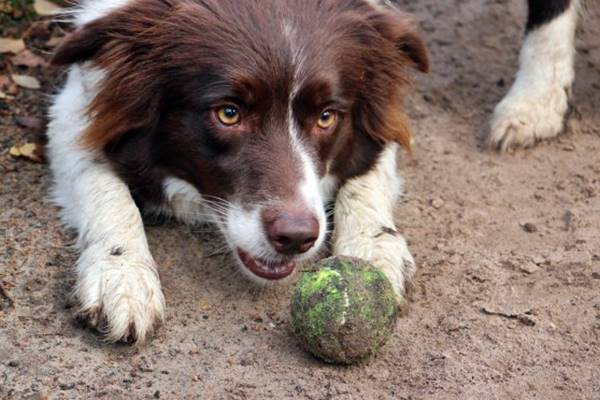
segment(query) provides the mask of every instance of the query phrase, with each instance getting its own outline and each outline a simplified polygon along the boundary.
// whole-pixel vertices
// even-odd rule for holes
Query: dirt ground
[[[391,341],[376,358],[366,364],[349,367],[328,366],[304,353],[288,330],[290,286],[267,290],[252,289],[237,275],[226,255],[214,251],[218,246],[211,231],[170,224],[148,228],[149,241],[158,264],[168,305],[166,322],[149,344],[139,348],[101,343],[98,336],[73,320],[68,294],[73,285],[72,266],[77,256],[69,249],[72,237],[59,226],[56,209],[46,199],[50,182],[46,166],[13,159],[7,152],[14,143],[30,140],[31,132],[16,125],[13,116],[42,116],[48,94],[54,93],[57,72],[37,72],[44,79],[42,92],[22,91],[13,102],[0,102],[0,281],[6,293],[0,296],[0,398],[104,399],[411,399],[600,399],[600,116],[600,6],[589,9],[579,36],[574,108],[565,134],[560,139],[509,156],[484,152],[479,141],[494,105],[506,91],[515,72],[526,11],[522,0],[402,0],[404,8],[415,13],[431,51],[434,70],[427,76],[417,78],[416,91],[408,105],[416,136],[416,158],[401,161],[407,194],[397,208],[397,223],[406,236],[420,268],[413,283],[408,314],[400,320]]]

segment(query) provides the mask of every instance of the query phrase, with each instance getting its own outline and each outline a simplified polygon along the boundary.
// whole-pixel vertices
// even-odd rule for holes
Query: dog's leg
[[[574,76],[574,64],[575,50],[574,43],[579,4],[579,0],[529,0],[529,18],[527,26],[527,35],[521,51],[520,60],[520,67],[513,86],[503,100],[496,107],[491,123],[491,131],[488,139],[491,146],[504,151],[519,147],[528,147],[534,145],[536,141],[554,137],[562,131],[565,115],[568,109],[568,100]]]
[[[393,210],[401,190],[401,181],[396,168],[396,160],[397,144],[390,144],[382,153],[373,169],[366,174],[348,181],[339,191],[335,206],[335,230],[333,236],[333,254],[363,258],[382,270],[390,280],[398,297],[399,302],[403,301],[405,285],[415,271],[415,265],[404,238],[396,229],[393,216]]]
[[[163,318],[164,300],[155,264],[149,251],[140,213],[133,200],[126,184],[101,159],[101,155],[82,149],[80,139],[89,122],[84,111],[89,99],[94,73],[73,66],[65,87],[54,103],[50,111],[51,120],[48,131],[49,142],[48,149],[55,182],[54,197],[62,209],[64,222],[78,231],[81,254],[76,265],[77,278],[75,292],[80,308],[80,314],[105,334],[108,341],[143,341],[152,330],[154,325]]]

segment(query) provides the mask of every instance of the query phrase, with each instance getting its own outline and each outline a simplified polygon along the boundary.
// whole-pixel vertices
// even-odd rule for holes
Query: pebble
[[[542,269],[539,266],[532,262],[526,262],[518,267],[523,272],[527,274],[532,274],[537,272]]]
[[[10,361],[8,363],[9,368],[10,367],[18,367],[20,365],[18,361],[14,360]]]
[[[435,198],[437,199],[433,199],[431,202],[432,207],[436,209],[440,209],[445,204],[443,200],[439,198]]]
[[[533,263],[538,265],[543,264],[546,262],[546,257],[541,255],[533,255],[532,257],[531,255],[531,260]]]
[[[75,383],[64,383],[59,385],[59,388],[64,391],[71,390],[75,388]]]
[[[530,233],[534,233],[538,231],[538,229],[536,225],[532,223],[528,222],[522,225],[522,226],[525,231],[526,232]]]

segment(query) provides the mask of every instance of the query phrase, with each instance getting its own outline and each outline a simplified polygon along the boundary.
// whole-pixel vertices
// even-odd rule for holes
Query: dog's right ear
[[[111,38],[109,26],[111,21],[109,16],[95,21],[81,27],[67,36],[55,51],[51,59],[51,64],[56,65],[67,65],[87,61],[93,58],[100,50]]]
[[[55,51],[51,61],[52,65],[67,65],[91,60],[96,58],[106,49],[110,48],[110,42],[116,42],[125,43],[142,32],[152,29],[154,23],[161,20],[163,15],[175,6],[173,0],[141,0],[132,4],[79,27],[65,38]]]

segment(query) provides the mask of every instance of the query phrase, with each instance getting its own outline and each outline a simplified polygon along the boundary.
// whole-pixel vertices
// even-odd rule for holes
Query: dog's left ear
[[[375,18],[373,23],[376,30],[385,38],[393,43],[398,51],[412,67],[424,73],[428,72],[430,67],[428,52],[425,43],[415,29],[413,20],[409,15],[398,10],[393,5],[389,5],[384,1],[381,6],[381,11]]]
[[[403,111],[403,98],[407,88],[410,84],[409,69],[415,69],[422,72],[428,72],[430,67],[428,54],[425,44],[415,29],[410,17],[399,11],[393,6],[384,1],[377,11],[370,16],[370,24],[378,33],[381,39],[380,46],[369,53],[376,61],[371,64],[371,77],[368,81],[368,86],[358,106],[354,126],[356,131],[365,133],[373,140],[381,144],[392,142],[399,143],[411,153],[413,140],[408,119]]]

